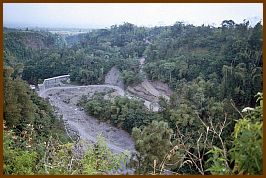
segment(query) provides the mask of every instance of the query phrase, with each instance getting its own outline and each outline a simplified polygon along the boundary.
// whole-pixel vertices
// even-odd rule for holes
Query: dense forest
[[[93,116],[103,122],[107,122],[128,132],[133,137],[137,153],[128,166],[135,169],[135,174],[150,174],[155,175],[162,174],[241,175],[255,175],[263,173],[262,147],[263,135],[262,131],[263,123],[262,65],[263,27],[260,21],[252,28],[248,21],[238,24],[231,20],[224,20],[220,27],[206,26],[195,26],[178,22],[171,26],[163,26],[150,28],[137,26],[127,23],[112,26],[108,29],[99,29],[86,33],[65,37],[47,32],[28,30],[20,30],[4,28],[4,168],[4,174],[102,174],[119,169],[120,162],[125,160],[125,154],[116,155],[109,150],[103,138],[99,137],[97,143],[87,149],[82,158],[75,154],[74,143],[67,137],[61,118],[55,114],[53,107],[29,88],[29,84],[37,85],[47,78],[61,75],[70,74],[71,82],[80,85],[102,84],[107,73],[113,66],[117,67],[126,86],[133,86],[144,80],[140,67],[138,59],[144,56],[146,60],[143,69],[150,81],[160,81],[169,85],[173,92],[169,101],[162,97],[159,101],[159,112],[153,112],[146,108],[142,101],[125,97],[117,97],[112,100],[108,100],[100,93],[92,97],[82,96],[78,104],[89,115]]]

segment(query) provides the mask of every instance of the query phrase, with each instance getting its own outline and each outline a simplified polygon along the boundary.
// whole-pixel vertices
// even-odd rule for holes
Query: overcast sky
[[[178,21],[183,21],[190,24],[197,25],[207,24],[219,26],[223,20],[233,20],[237,23],[243,22],[244,19],[251,20],[253,24],[263,19],[263,3],[210,3],[186,3],[188,4],[181,3],[152,3],[154,4],[146,3],[95,3],[96,4],[88,3],[63,3],[65,4],[47,3],[43,4],[39,3],[4,3],[4,9],[3,14],[4,26],[15,27],[65,27],[88,28],[104,28],[116,24],[122,24],[123,22],[127,22],[135,24],[139,26],[148,26],[171,25]]]

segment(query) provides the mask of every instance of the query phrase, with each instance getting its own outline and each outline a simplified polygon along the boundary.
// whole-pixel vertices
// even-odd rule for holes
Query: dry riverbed
[[[74,86],[68,86],[64,84],[60,87],[49,88],[39,92],[40,96],[49,100],[49,101],[56,109],[56,113],[62,117],[67,133],[73,140],[77,138],[85,143],[77,152],[83,152],[90,143],[95,143],[98,135],[102,135],[105,139],[109,148],[114,152],[118,153],[127,152],[131,155],[135,152],[135,146],[132,138],[126,131],[117,128],[110,124],[102,122],[91,116],[88,116],[81,108],[77,107],[78,100],[84,95],[91,97],[98,92],[105,92],[111,94],[111,99],[117,96],[125,96],[131,99],[139,99],[143,101],[146,107],[154,111],[158,111],[159,107],[158,102],[158,97],[162,96],[169,100],[170,90],[168,86],[161,83],[150,83],[146,78],[140,85],[133,87],[129,87],[125,93],[123,81],[121,80],[120,73],[114,66],[105,77],[105,85]],[[127,173],[132,174],[134,170],[129,170],[123,166],[125,168],[119,172],[122,173]],[[145,61],[145,58],[141,58],[140,61],[141,68]]]
[[[88,143],[95,142],[97,137],[100,133],[105,138],[110,149],[116,152],[120,153],[125,151],[134,152],[135,150],[133,141],[129,134],[125,131],[121,129],[115,127],[110,124],[101,122],[95,118],[91,116],[86,115],[86,113],[76,106],[77,102],[82,95],[88,95],[92,96],[97,92],[106,92],[111,90],[115,88],[104,86],[97,86],[75,87],[57,87],[46,90],[45,92],[41,94],[43,98],[48,98],[51,104],[57,108],[58,114],[62,115],[65,123],[70,129],[76,131],[79,136],[81,140],[83,140]],[[116,95],[122,95],[121,91],[115,91]]]

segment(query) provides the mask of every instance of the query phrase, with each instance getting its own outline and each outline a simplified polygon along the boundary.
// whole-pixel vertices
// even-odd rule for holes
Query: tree
[[[221,24],[223,28],[233,28],[235,26],[235,22],[232,20],[226,20],[222,21],[222,24]]]
[[[233,147],[230,149],[231,161],[234,161],[234,168],[231,172],[238,174],[252,174],[250,175],[258,174],[262,174],[263,166],[263,161],[262,157],[263,153],[262,147],[263,143],[263,130],[262,132],[263,124],[263,114],[262,110],[263,106],[263,97],[262,93],[258,93],[258,97],[257,101],[259,102],[259,106],[247,112],[250,112],[242,119],[238,120],[235,126],[233,135],[234,133]]]
[[[82,173],[86,175],[101,174],[108,174],[115,173],[120,169],[122,169],[123,165],[126,165],[126,161],[128,158],[128,153],[115,154],[107,147],[107,143],[106,142],[102,136],[98,136],[96,144],[94,146],[90,146],[86,152],[82,160],[81,160],[83,168],[83,169]]]
[[[171,145],[171,138],[172,130],[170,129],[169,128],[167,123],[162,121],[158,122],[154,120],[151,124],[143,128],[144,129],[138,128],[133,128],[132,133],[132,135],[135,141],[136,145],[136,150],[137,150],[139,154],[137,155],[138,159],[137,170],[138,168],[139,173],[145,173],[148,171],[152,170],[153,166],[154,160],[159,164],[161,163],[168,150],[170,149]]]
[[[262,156],[263,152],[262,148],[263,142],[263,134],[262,130],[263,126],[262,118],[263,97],[262,93],[258,93],[258,98],[259,106],[252,108],[248,108],[242,110],[248,112],[243,118],[239,119],[235,125],[233,133],[233,146],[229,149],[228,154],[224,154],[222,150],[218,147],[214,147],[207,153],[213,156],[209,158],[208,162],[212,162],[212,164],[207,170],[214,174],[242,174],[255,175],[262,174],[263,166],[263,161]],[[229,160],[233,164],[233,168],[225,166]]]
[[[175,63],[171,62],[173,63],[164,63],[164,69],[169,72],[169,81],[171,82],[172,81],[172,77],[171,76],[172,72],[175,68]]]

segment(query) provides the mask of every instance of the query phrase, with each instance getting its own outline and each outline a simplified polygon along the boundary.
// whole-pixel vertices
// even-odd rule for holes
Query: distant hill
[[[11,57],[15,57],[18,61],[17,62],[25,61],[32,58],[32,51],[34,51],[46,49],[51,49],[57,47],[57,48],[63,46],[65,43],[62,37],[59,35],[48,32],[38,31],[17,29],[11,28],[4,28],[4,40],[3,38],[4,46],[4,55],[6,59],[7,60],[4,61],[8,63],[8,57],[13,56]]]

